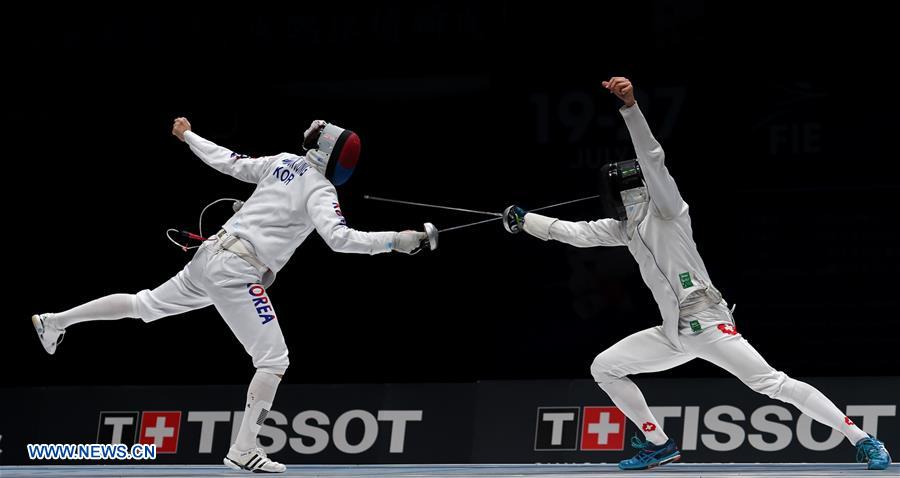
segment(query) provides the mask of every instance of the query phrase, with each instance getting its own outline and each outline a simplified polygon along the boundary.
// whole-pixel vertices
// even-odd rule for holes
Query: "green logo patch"
[[[683,288],[686,289],[693,286],[691,276],[689,272],[684,272],[680,274],[679,275],[679,279]]]
[[[699,332],[703,329],[702,328],[697,320],[694,320],[690,321],[690,326],[693,332]]]

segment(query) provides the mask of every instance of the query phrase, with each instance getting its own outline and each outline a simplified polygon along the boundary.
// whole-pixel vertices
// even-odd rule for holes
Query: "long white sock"
[[[615,405],[641,430],[647,440],[656,445],[663,445],[668,439],[658,422],[652,414],[639,388],[627,376],[610,381],[598,384],[610,397]]]
[[[100,320],[115,320],[125,318],[138,318],[135,302],[135,294],[113,294],[92,301],[60,313],[51,314],[50,319],[55,326],[64,329],[71,325],[85,321]]]
[[[806,415],[823,424],[833,428],[844,434],[851,443],[855,445],[860,440],[869,436],[847,417],[821,392],[807,383],[790,378],[787,378],[780,391],[775,397],[793,405]]]
[[[257,436],[262,424],[271,408],[278,385],[281,380],[278,376],[267,372],[257,371],[250,383],[247,396],[247,402],[242,421],[235,444],[240,451],[247,451],[257,446]]]

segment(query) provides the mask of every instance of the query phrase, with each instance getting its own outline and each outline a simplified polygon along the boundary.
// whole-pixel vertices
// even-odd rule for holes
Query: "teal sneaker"
[[[624,460],[619,463],[619,468],[623,470],[642,470],[662,465],[679,460],[681,455],[673,439],[669,439],[662,445],[655,445],[648,441],[642,441],[636,436],[631,437],[631,447],[641,450],[634,457]]]
[[[857,452],[856,461],[859,463],[868,462],[867,470],[886,470],[891,463],[891,458],[883,443],[869,434],[869,437],[861,440],[856,444]]]

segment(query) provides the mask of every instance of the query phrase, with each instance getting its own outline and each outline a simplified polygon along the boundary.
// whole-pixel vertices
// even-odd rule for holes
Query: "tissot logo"
[[[155,444],[157,453],[176,453],[178,448],[178,441],[181,424],[181,411],[100,411],[97,436],[97,443],[110,444],[121,444],[132,445],[136,443]]]
[[[838,430],[827,430],[829,434],[814,433],[814,424],[811,418],[781,405],[771,404],[743,410],[732,405],[698,406],[661,406],[649,408],[659,423],[645,422],[639,428],[646,432],[663,429],[678,442],[681,450],[706,450],[718,452],[729,452],[745,446],[764,452],[777,452],[793,446],[812,451],[823,451],[835,448],[847,440]],[[627,419],[618,408],[611,406],[599,407],[588,406],[584,407],[538,407],[535,428],[535,451],[581,450],[586,451],[623,450],[626,433]],[[845,422],[861,424],[861,429],[877,437],[881,420],[896,417],[896,406],[892,404],[876,405],[847,405]],[[630,425],[638,436],[637,427]]]
[[[270,410],[260,430],[261,446],[266,453],[277,453],[287,448],[300,455],[314,455],[333,448],[344,454],[352,455],[367,452],[380,440],[387,443],[389,454],[404,454],[408,428],[414,433],[420,432],[414,424],[423,421],[423,410],[372,410],[352,409],[333,415],[316,410],[303,410],[290,417],[276,410]],[[157,453],[188,453],[208,454],[213,452],[214,445],[227,447],[236,440],[244,411],[213,411],[108,411],[100,412],[97,443],[155,444]],[[184,440],[180,440],[183,415],[187,433]],[[218,433],[229,428],[231,434]],[[199,441],[194,441],[195,433],[199,433]]]
[[[624,444],[626,417],[617,407],[539,407],[535,432],[535,451],[577,450],[588,451],[623,450]]]

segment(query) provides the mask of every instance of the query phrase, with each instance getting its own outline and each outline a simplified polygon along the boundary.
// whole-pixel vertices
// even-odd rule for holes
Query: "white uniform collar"
[[[631,238],[635,229],[646,216],[649,206],[649,196],[646,187],[639,187],[620,192],[626,211],[626,232],[628,237]]]

